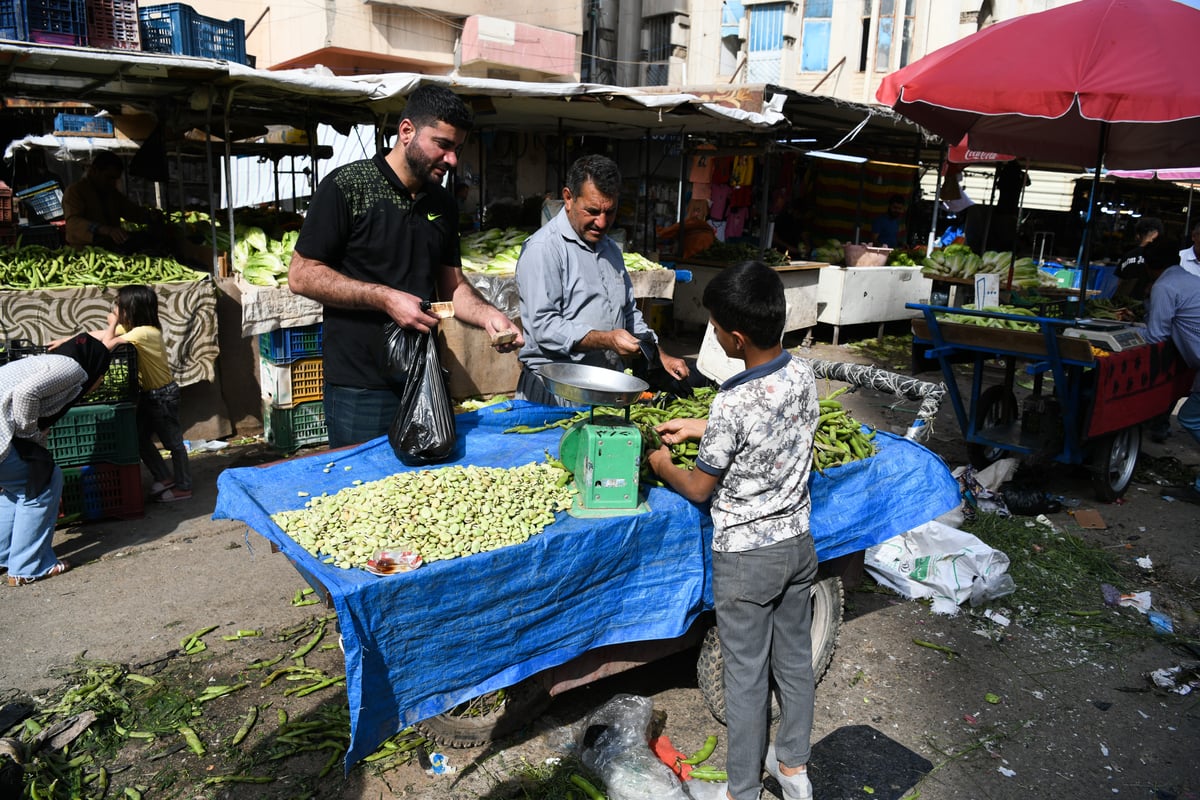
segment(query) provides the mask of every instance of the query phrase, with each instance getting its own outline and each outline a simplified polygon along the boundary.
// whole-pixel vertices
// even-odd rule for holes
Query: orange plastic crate
[[[300,359],[289,364],[276,364],[264,358],[260,358],[260,381],[263,399],[280,408],[287,408],[302,403],[323,399],[323,358]]]

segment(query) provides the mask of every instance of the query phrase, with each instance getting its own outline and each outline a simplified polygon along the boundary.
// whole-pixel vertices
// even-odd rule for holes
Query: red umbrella
[[[1104,135],[1104,161],[1109,168],[1190,167],[1200,163],[1200,81],[1195,80],[1197,36],[1200,26],[1200,8],[1175,0],[1083,0],[1075,3],[997,23],[887,75],[876,94],[878,100],[953,143],[968,134],[973,148],[1015,154],[1021,157],[1086,166],[1094,164]]]
[[[953,143],[968,135],[974,148],[1010,153],[1026,158],[1097,167],[1079,259],[1082,268],[1080,298],[1085,297],[1088,277],[1087,242],[1101,168],[1190,167],[1200,163],[1200,81],[1195,80],[1196,33],[1200,30],[1200,8],[1177,0],[1084,0],[1001,22],[936,51],[887,76],[876,93],[876,99]]]
[[[947,162],[951,164],[991,164],[1013,160],[1015,156],[980,149],[972,146],[964,135],[959,143],[948,148],[946,158]]]

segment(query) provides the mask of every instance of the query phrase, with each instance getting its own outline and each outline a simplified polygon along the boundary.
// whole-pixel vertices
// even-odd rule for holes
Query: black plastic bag
[[[662,362],[656,343],[649,337],[641,337],[640,358],[635,358],[632,368],[633,375],[646,381],[653,392],[664,392],[680,398],[690,398],[695,391],[687,380],[679,379],[667,372]]]
[[[1062,510],[1062,504],[1043,491],[1033,486],[1011,482],[1007,482],[1000,487],[1000,492],[1010,513],[1015,515],[1026,516],[1035,516],[1039,514],[1057,513]]]
[[[399,407],[389,429],[389,441],[396,456],[406,465],[419,466],[444,461],[452,455],[457,443],[454,411],[448,389],[448,373],[441,367],[435,332],[420,333],[389,324],[385,330],[385,374],[391,382],[403,385]]]

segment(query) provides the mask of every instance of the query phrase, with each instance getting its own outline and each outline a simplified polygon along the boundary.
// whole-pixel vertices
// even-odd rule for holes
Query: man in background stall
[[[906,201],[903,195],[893,194],[889,199],[887,211],[874,219],[871,226],[872,238],[875,245],[895,248],[907,242],[907,234],[905,224]]]
[[[81,179],[68,187],[64,193],[62,202],[65,221],[65,237],[68,246],[79,248],[91,245],[122,253],[140,253],[163,254],[171,251],[160,211],[139,205],[125,195],[120,186],[124,170],[123,161],[111,151],[100,151],[95,156]],[[130,230],[125,223],[145,224],[144,230]]]

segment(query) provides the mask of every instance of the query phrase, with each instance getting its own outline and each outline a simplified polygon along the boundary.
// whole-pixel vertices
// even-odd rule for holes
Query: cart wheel
[[[991,427],[1009,424],[1017,420],[1017,404],[1014,395],[1003,386],[996,385],[988,388],[980,395],[975,411],[978,429],[985,430]],[[977,443],[967,443],[968,458],[976,469],[983,469],[1005,456],[1008,452],[1004,448],[987,446]]]
[[[1140,427],[1136,425],[1099,438],[1092,449],[1090,467],[1093,485],[1097,498],[1103,501],[1113,501],[1122,496],[1131,482],[1140,450],[1141,434]]]
[[[843,608],[843,589],[840,577],[832,576],[819,581],[812,586],[812,624],[811,628],[814,680],[818,683],[831,662],[842,620]],[[698,685],[707,708],[720,723],[725,724],[725,702],[723,678],[723,660],[717,626],[708,630],[702,643],[697,663],[697,673]],[[772,720],[778,719],[780,710],[776,689],[772,684]]]
[[[445,747],[466,748],[482,745],[516,731],[536,719],[550,704],[551,698],[543,683],[536,675],[510,687],[483,695],[446,712],[419,722],[415,726],[425,737]]]

